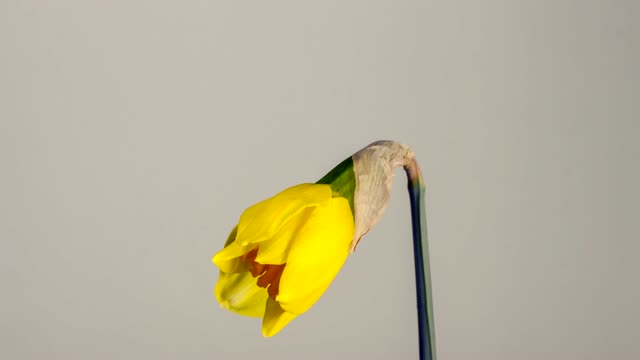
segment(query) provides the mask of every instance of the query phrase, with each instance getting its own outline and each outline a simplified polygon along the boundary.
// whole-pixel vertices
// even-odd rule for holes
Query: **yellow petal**
[[[270,298],[268,298],[266,305],[266,309],[264,315],[262,327],[262,333],[264,337],[270,337],[276,334],[283,328],[292,320],[298,315],[290,313],[282,309],[279,303]]]
[[[266,303],[268,296],[267,290],[257,286],[256,281],[249,272],[243,272],[231,274],[220,272],[220,276],[215,288],[215,294],[217,299],[222,307],[238,314],[253,317],[262,317],[265,312]]]
[[[292,242],[298,233],[306,223],[315,207],[309,207],[302,211],[281,227],[279,231],[270,239],[260,243],[258,253],[255,261],[261,264],[270,264],[277,265],[284,264],[286,261],[288,252]]]
[[[237,240],[242,246],[247,246],[252,243],[257,243],[269,239],[275,235],[282,225],[288,222],[292,218],[306,207],[317,205],[331,198],[332,191],[329,185],[323,184],[301,184],[287,189],[273,197],[256,204],[250,207],[241,215],[238,226]]]
[[[247,253],[255,248],[255,246],[251,247],[244,247],[235,241],[238,227],[237,225],[230,234],[223,249],[213,256],[212,261],[219,267],[221,271],[228,273],[234,273],[248,270],[248,264],[240,259],[239,257]]]
[[[248,271],[248,264],[239,258],[254,249],[257,245],[245,246],[240,245],[238,242],[234,242],[220,251],[212,258],[212,261],[219,267],[221,271],[228,273],[233,273],[241,271]]]
[[[328,287],[335,277],[347,258],[349,246],[354,233],[354,223],[348,200],[344,198],[338,197],[330,200],[315,209],[305,225],[299,232],[290,249],[286,264],[279,285],[279,293],[276,299],[284,310],[297,314],[301,314],[310,308],[320,297]]]

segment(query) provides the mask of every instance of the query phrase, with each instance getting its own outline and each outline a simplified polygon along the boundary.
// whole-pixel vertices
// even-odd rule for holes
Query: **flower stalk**
[[[412,220],[414,257],[418,323],[419,331],[419,359],[424,360],[436,360],[434,319],[428,245],[425,204],[425,187],[419,167],[414,156],[409,156],[404,167],[407,176]]]

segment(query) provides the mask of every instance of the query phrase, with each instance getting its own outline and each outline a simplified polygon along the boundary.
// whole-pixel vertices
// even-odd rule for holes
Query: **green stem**
[[[429,260],[425,205],[425,189],[421,174],[415,158],[411,158],[409,162],[405,167],[408,179],[408,188],[410,199],[412,222],[416,287],[416,292],[418,316],[420,360],[436,360],[435,336],[432,293]]]

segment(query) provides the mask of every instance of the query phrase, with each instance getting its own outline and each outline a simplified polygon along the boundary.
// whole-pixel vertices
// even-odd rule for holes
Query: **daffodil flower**
[[[369,145],[341,163],[316,183],[301,184],[291,187],[268,199],[251,206],[240,216],[238,224],[231,232],[223,248],[211,259],[220,268],[220,276],[215,288],[215,295],[222,307],[242,315],[263,318],[262,333],[266,338],[275,335],[292,320],[315,304],[332,282],[348,257],[363,236],[377,223],[385,208],[389,198],[394,168],[398,166],[412,166],[415,162],[412,151],[406,146],[392,141],[381,141]]]
[[[354,233],[354,222],[348,200],[341,196],[333,197],[331,187],[326,184],[302,184],[287,189],[273,197],[250,207],[241,216],[238,225],[231,234],[228,246],[214,256],[213,261],[222,270],[215,292],[223,307],[243,315],[263,317],[263,336],[272,336],[298,315],[308,310],[320,297],[335,277],[348,256],[348,249]]]

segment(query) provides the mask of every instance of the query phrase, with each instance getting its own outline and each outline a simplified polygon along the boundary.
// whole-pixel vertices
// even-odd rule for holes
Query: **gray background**
[[[392,200],[381,223],[366,237],[322,299],[273,339],[262,339],[259,321],[220,310],[212,294],[218,272],[209,259],[220,247],[244,208],[295,183],[315,181],[334,165],[374,139],[394,139],[413,145],[426,177],[439,359],[636,359],[640,357],[638,230],[640,33],[638,1],[192,1],[3,1],[0,5],[0,252],[1,256],[0,357],[7,359],[417,359],[409,214],[404,175],[398,171]]]

